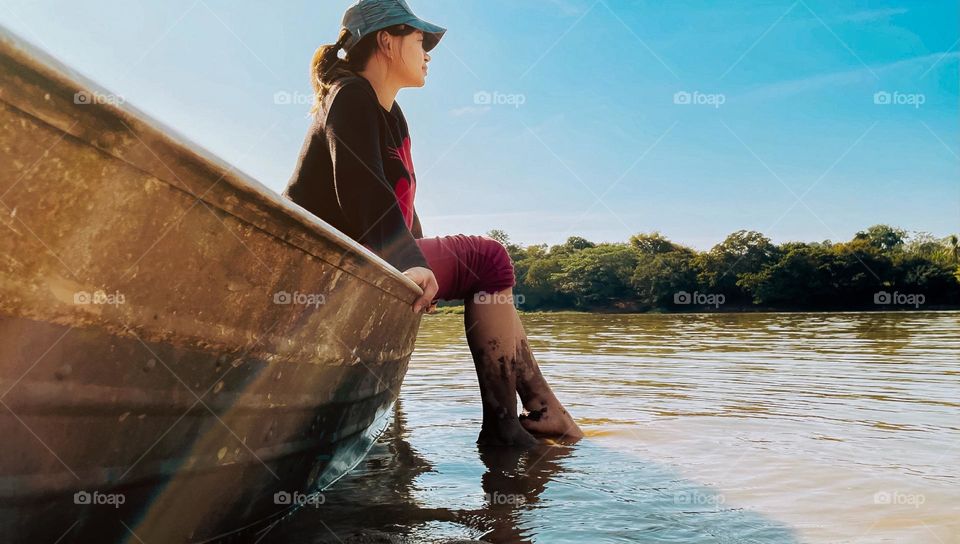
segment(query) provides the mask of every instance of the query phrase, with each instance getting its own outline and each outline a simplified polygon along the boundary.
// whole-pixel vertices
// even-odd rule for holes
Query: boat
[[[410,310],[421,288],[373,252],[7,30],[0,28],[0,431],[0,534],[5,542],[207,542],[270,525],[298,508],[322,507],[322,492],[359,462],[387,423],[411,356],[421,317]]]

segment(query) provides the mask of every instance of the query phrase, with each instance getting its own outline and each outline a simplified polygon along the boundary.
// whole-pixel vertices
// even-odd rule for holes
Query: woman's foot
[[[519,415],[520,424],[528,431],[538,436],[576,440],[583,437],[583,433],[572,417],[557,398],[543,376],[526,340],[522,339],[519,346],[518,363],[517,390],[526,413]]]
[[[518,416],[520,423],[526,431],[537,436],[557,438],[561,440],[577,440],[584,436],[582,431],[565,409],[558,404],[552,407],[544,402],[540,409],[531,410]]]
[[[516,360],[503,355],[499,355],[495,347],[487,349],[480,347],[472,350],[478,377],[483,415],[481,430],[477,443],[483,445],[517,446],[526,447],[538,444],[538,440],[521,426],[517,413],[516,372]],[[494,338],[490,344],[498,342]]]
[[[496,423],[484,422],[476,443],[482,446],[498,446],[533,447],[541,443],[523,427],[519,419],[513,419],[511,420],[503,420]]]

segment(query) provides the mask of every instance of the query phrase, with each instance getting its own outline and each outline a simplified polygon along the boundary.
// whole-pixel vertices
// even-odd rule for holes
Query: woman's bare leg
[[[583,437],[582,431],[555,395],[543,376],[528,344],[526,336],[517,316],[517,323],[520,333],[519,359],[520,364],[517,382],[517,389],[522,403],[527,413],[520,416],[521,425],[530,432],[538,435],[555,437],[561,439],[576,440]]]
[[[582,432],[557,399],[543,377],[528,345],[525,333],[513,303],[512,288],[497,293],[483,294],[465,301],[464,323],[468,342],[476,367],[483,406],[483,425],[478,442],[488,444],[534,445],[537,441],[530,433],[576,439],[582,436]],[[529,414],[518,416],[516,404],[518,391]]]
[[[518,364],[516,354],[515,333],[508,312],[515,312],[512,302],[512,296],[504,296],[502,300],[492,300],[499,297],[483,296],[465,300],[464,324],[467,338],[475,364],[480,389],[483,412],[483,421],[478,443],[488,445],[506,445],[529,446],[537,444],[537,440],[520,425],[517,409],[516,382]]]

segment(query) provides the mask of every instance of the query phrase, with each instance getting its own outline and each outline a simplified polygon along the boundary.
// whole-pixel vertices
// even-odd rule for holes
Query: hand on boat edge
[[[402,272],[421,288],[423,293],[413,304],[413,309],[414,313],[418,313],[424,310],[431,312],[435,307],[433,301],[438,291],[438,285],[434,273],[430,269],[423,267],[414,267]]]

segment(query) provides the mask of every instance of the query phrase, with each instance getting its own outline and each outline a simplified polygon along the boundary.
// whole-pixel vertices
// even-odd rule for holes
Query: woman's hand
[[[416,283],[423,291],[423,295],[414,302],[413,307],[413,311],[417,313],[424,309],[428,309],[428,312],[434,308],[433,300],[438,291],[438,285],[434,273],[430,269],[422,267],[412,267],[402,273]]]

